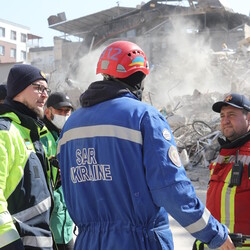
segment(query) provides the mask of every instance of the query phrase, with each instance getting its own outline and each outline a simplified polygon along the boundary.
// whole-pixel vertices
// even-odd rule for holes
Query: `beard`
[[[25,101],[22,103],[25,105],[32,111],[36,114],[38,118],[43,119],[44,117],[44,109],[42,107],[34,106],[36,105],[31,105],[29,102]]]
[[[37,114],[38,118],[43,119],[44,117],[44,110],[40,108],[32,108],[34,109],[30,109]]]

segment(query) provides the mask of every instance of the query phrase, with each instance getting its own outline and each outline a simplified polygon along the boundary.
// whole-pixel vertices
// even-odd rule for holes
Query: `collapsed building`
[[[188,1],[191,4],[187,7],[170,4],[177,1],[168,0],[163,0],[159,1],[153,0],[134,8],[120,7],[116,7],[72,20],[66,22],[66,16],[60,18],[61,14],[57,16],[50,16],[48,20],[50,28],[63,32],[65,40],[70,36],[75,36],[83,39],[82,45],[78,52],[80,56],[92,49],[96,48],[111,39],[117,39],[126,38],[134,39],[141,36],[150,40],[154,37],[164,37],[168,34],[171,34],[173,23],[178,16],[192,21],[192,24],[188,23],[189,27],[183,27],[188,32],[198,34],[207,32],[212,42],[212,49],[220,51],[222,43],[226,43],[230,47],[236,47],[238,41],[244,39],[246,35],[249,35],[249,29],[247,32],[245,24],[250,24],[249,17],[241,14],[237,13],[225,6],[218,0],[208,0]],[[180,4],[187,1],[178,1]]]
[[[216,129],[218,125],[218,115],[211,111],[212,104],[229,92],[241,92],[250,98],[250,17],[234,12],[229,6],[225,6],[222,0],[174,1],[169,0],[161,1],[152,0],[133,8],[115,7],[72,20],[67,21],[64,12],[48,18],[50,28],[65,33],[62,37],[54,38],[56,60],[55,65],[55,79],[61,79],[62,84],[54,86],[66,90],[73,100],[78,100],[80,92],[84,90],[91,82],[96,80],[95,69],[97,61],[104,46],[116,40],[128,40],[137,43],[145,52],[148,58],[150,67],[150,73],[145,80],[145,88],[143,100],[153,105],[161,111],[165,112],[166,117],[173,130],[183,127],[190,127],[196,121]],[[214,147],[207,151],[204,162],[205,167],[213,157],[217,149],[215,143]],[[196,138],[192,133],[192,140],[187,136],[181,139],[181,143],[188,143],[191,149],[192,141]],[[191,151],[185,146],[189,157]],[[72,37],[77,38],[75,42],[71,42]],[[71,96],[75,92],[75,98]]]
[[[195,90],[203,94],[210,93],[216,91],[223,93],[233,91],[245,92],[250,86],[246,81],[250,74],[248,67],[250,58],[250,17],[235,12],[219,0],[180,1],[175,5],[176,1],[166,0],[158,1],[152,0],[133,8],[122,7],[118,6],[72,20],[67,21],[64,12],[48,18],[49,28],[62,32],[64,36],[54,38],[55,49],[55,68],[54,77],[62,82],[61,88],[84,90],[92,81],[96,80],[95,71],[95,66],[102,48],[110,42],[123,39],[138,43],[147,55],[150,67],[150,76],[146,78],[147,83],[145,91],[145,101],[149,102],[158,108],[169,104],[179,102],[178,96],[192,95]],[[77,42],[72,42],[71,37],[78,38]],[[51,85],[53,90],[53,77],[51,77]],[[183,7],[184,2],[189,3]]]

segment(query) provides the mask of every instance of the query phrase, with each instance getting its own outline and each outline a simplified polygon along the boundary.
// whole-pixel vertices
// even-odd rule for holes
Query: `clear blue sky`
[[[58,13],[65,12],[67,20],[71,20],[103,10],[108,9],[112,7],[117,6],[117,2],[119,2],[119,5],[123,7],[135,7],[143,1],[135,0],[72,0],[43,0],[39,1],[35,0],[1,0],[0,18],[16,23],[21,24],[30,28],[30,33],[43,37],[43,38],[40,42],[40,46],[53,46],[53,37],[59,35],[63,34],[49,28],[47,18],[52,15],[57,15]],[[226,2],[234,11],[242,14],[249,15],[250,9],[250,0],[221,0],[222,2]],[[147,0],[143,2],[148,2]]]

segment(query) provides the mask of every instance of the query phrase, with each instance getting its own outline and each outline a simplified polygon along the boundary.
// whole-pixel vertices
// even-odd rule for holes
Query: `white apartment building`
[[[0,63],[6,63],[25,62],[27,57],[28,48],[27,46],[28,36],[30,31],[29,27],[14,23],[6,20],[0,19]]]

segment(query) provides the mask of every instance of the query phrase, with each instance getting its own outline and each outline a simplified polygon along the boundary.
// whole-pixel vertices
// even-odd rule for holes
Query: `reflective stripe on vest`
[[[20,237],[17,231],[18,230],[12,229],[10,230],[9,230],[0,235],[0,248],[4,247],[4,246],[8,245],[13,242],[19,239]]]
[[[228,186],[230,182],[232,170],[230,170],[225,180],[224,187],[223,185],[221,196],[221,223],[226,225],[232,233],[233,231],[234,233],[235,217],[235,202],[236,186],[232,187],[233,188],[228,187]],[[250,160],[250,157],[248,157],[244,155],[239,155],[238,157],[238,161],[240,161],[244,163],[245,164],[249,164]],[[228,163],[234,163],[235,159],[235,156],[230,156],[229,160],[228,158]],[[221,165],[224,161],[226,157],[220,156],[218,161]]]
[[[235,162],[235,157],[234,155],[228,156],[219,155],[217,159],[217,163],[221,164],[225,163],[225,159],[227,158],[226,163],[230,163]],[[242,161],[241,162],[245,164],[243,165],[248,165],[250,162],[250,157],[246,155],[238,155],[238,161]]]
[[[49,197],[47,198],[41,202],[34,206],[20,212],[12,215],[13,219],[14,218],[18,221],[25,222],[47,211],[51,206],[51,197]]]
[[[52,237],[38,236],[25,236],[21,238],[24,246],[38,247],[43,248],[51,248],[53,245],[53,241]]]
[[[142,136],[140,131],[120,126],[110,125],[97,125],[95,126],[89,126],[72,129],[68,131],[66,131],[61,139],[58,144],[58,155],[60,152],[60,146],[61,146],[69,141],[76,139],[86,138],[99,137],[113,137],[131,141],[140,144],[142,144]]]
[[[235,222],[234,218],[235,212],[234,203],[236,190],[236,186],[229,188],[228,185],[230,181],[231,175],[231,171],[230,171],[227,176],[225,180],[225,183],[222,189],[221,198],[221,223],[226,225],[232,233],[233,231],[234,233],[234,226]]]
[[[7,211],[6,211],[0,214],[0,226],[9,222],[13,221],[11,216],[9,212]]]
[[[205,208],[202,216],[199,220],[192,224],[184,228],[191,234],[192,234],[200,231],[206,227],[207,226],[210,215],[209,209]]]

